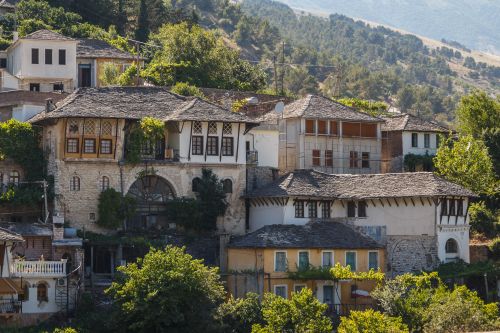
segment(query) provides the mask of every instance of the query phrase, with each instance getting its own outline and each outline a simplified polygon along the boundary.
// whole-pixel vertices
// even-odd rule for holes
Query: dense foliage
[[[154,148],[158,140],[162,140],[164,137],[165,125],[164,121],[150,117],[144,117],[139,122],[130,124],[127,132],[126,141],[126,149],[125,160],[129,163],[136,164],[142,161],[142,154],[146,146],[150,151]]]
[[[340,325],[337,331],[339,333],[388,333],[386,332],[395,333],[405,333],[409,332],[408,327],[404,324],[402,322],[401,318],[388,316],[380,312],[369,309],[365,311],[351,311],[348,317],[342,317]]]
[[[484,129],[485,130],[500,128],[500,95],[496,99],[490,98],[485,92],[475,91],[470,94],[462,97],[457,109],[457,119],[459,130],[462,135],[470,135],[478,139],[482,137]]]
[[[203,93],[200,89],[195,86],[182,82],[178,82],[172,87],[171,91],[177,94],[184,96],[194,96],[198,97],[203,98],[205,97]]]
[[[119,268],[124,277],[112,283],[108,291],[114,298],[123,313],[120,324],[124,332],[199,332],[209,330],[214,324],[212,318],[219,305],[223,302],[225,293],[216,268],[209,268],[203,264],[201,260],[195,260],[181,248],[168,246],[163,250],[152,249],[143,259]]]
[[[253,324],[263,324],[262,309],[259,295],[254,293],[247,293],[244,298],[236,299],[231,295],[225,303],[221,304],[217,311],[216,319],[219,323],[220,326],[217,332],[224,333],[251,333]]]
[[[99,194],[98,211],[99,216],[97,224],[108,229],[115,229],[121,227],[125,219],[131,216],[135,213],[136,205],[135,200],[132,198],[127,196],[123,197],[120,193],[110,187]]]

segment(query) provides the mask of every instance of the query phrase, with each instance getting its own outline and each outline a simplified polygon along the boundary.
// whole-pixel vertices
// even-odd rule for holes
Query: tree
[[[204,265],[202,260],[193,259],[190,255],[185,253],[185,249],[171,246],[167,246],[164,250],[152,248],[144,258],[118,268],[123,275],[118,281],[113,282],[107,293],[111,294],[122,312],[120,325],[128,332],[208,332],[214,325],[214,315],[219,305],[223,302],[225,294],[217,268],[210,268]]]
[[[412,89],[410,86],[406,86],[400,90],[397,95],[397,106],[401,109],[402,113],[407,111],[412,107],[415,100],[414,94]]]
[[[197,198],[199,202],[199,206],[202,216],[203,228],[210,230],[216,229],[216,225],[217,217],[224,214],[228,205],[222,182],[218,178],[210,169],[202,168],[202,176],[197,188]]]
[[[100,72],[99,79],[103,87],[104,86],[110,86],[117,85],[118,83],[118,79],[120,75],[118,66],[115,64],[111,62],[108,62],[104,63]]]
[[[174,87],[172,87],[171,91],[180,95],[187,96],[196,96],[201,98],[205,97],[202,91],[198,88],[196,86],[190,85],[187,83],[181,82],[177,82]]]
[[[490,97],[483,91],[474,91],[469,95],[463,96],[456,111],[458,127],[462,135],[470,135],[477,139],[481,137],[484,130],[491,129],[500,128],[500,98],[494,99]]]
[[[488,237],[495,237],[497,230],[497,218],[492,210],[488,208],[484,201],[471,203],[469,207],[469,211],[471,231],[482,234]]]
[[[437,173],[450,181],[461,185],[473,191],[478,194],[493,192],[496,183],[493,165],[486,146],[481,140],[474,139],[471,135],[460,137],[456,142],[451,138],[447,138],[444,143],[440,146],[434,159],[434,163]]]
[[[136,203],[133,198],[127,196],[123,197],[120,193],[110,187],[99,194],[98,209],[99,218],[97,222],[100,226],[111,229],[117,228],[121,226],[123,221],[134,214],[136,209]]]
[[[332,325],[330,319],[324,314],[328,306],[319,302],[310,289],[304,287],[299,293],[292,293],[292,298],[289,300],[270,293],[265,294],[262,306],[263,317],[265,324],[255,324],[252,328],[252,333],[305,333],[309,332],[322,333],[328,333],[332,332]]]
[[[342,317],[340,325],[337,331],[339,333],[388,333],[386,332],[395,333],[405,333],[409,332],[408,327],[402,323],[402,319],[398,317],[391,317],[377,311],[371,309],[364,311],[351,311],[348,317]]]
[[[251,333],[253,324],[263,324],[261,304],[258,294],[252,293],[248,293],[245,298],[240,299],[236,299],[231,296],[228,300],[219,307],[216,317],[220,324],[219,331],[221,333]]]
[[[490,128],[483,131],[482,137],[485,144],[488,148],[489,153],[493,163],[497,179],[500,179],[500,124],[495,128]]]
[[[137,28],[135,32],[135,38],[140,41],[146,41],[149,35],[148,8],[146,1],[147,0],[140,0],[139,12],[138,19]]]

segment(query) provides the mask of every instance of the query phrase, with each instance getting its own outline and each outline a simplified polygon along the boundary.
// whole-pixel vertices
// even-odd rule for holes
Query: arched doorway
[[[169,182],[162,178],[155,175],[148,175],[139,178],[133,183],[129,190],[127,195],[134,199],[136,203],[136,212],[134,216],[127,221],[127,228],[132,229],[149,229],[151,228],[160,229],[168,227],[166,212],[166,203],[175,198],[175,192]]]

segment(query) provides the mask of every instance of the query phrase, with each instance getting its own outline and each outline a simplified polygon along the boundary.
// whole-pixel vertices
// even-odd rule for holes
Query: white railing
[[[14,260],[11,266],[11,275],[15,277],[64,277],[66,274],[66,259],[62,259],[61,261],[34,261]]]

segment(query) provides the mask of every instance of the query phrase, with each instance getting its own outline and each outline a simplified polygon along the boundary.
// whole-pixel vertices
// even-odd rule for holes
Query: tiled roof
[[[16,4],[17,4],[18,0],[0,0],[0,8],[5,8],[14,9]]]
[[[400,114],[402,115],[386,116],[381,117],[386,121],[382,126],[382,131],[414,131],[437,132],[449,132],[449,129],[434,122],[424,120],[415,116],[408,114]]]
[[[75,41],[75,39],[68,37],[52,31],[46,29],[42,29],[29,34],[21,38],[22,39],[39,40],[54,40],[71,41]]]
[[[1,223],[0,228],[15,233],[19,234],[23,236],[53,236],[51,225],[47,224],[35,223]]]
[[[146,117],[152,117],[163,120],[180,120],[223,121],[244,122],[253,123],[254,121],[247,117],[198,98],[188,98],[169,92],[166,88],[158,87],[115,87],[93,88],[80,88],[58,104],[56,109],[50,112],[41,112],[28,121],[34,123],[50,119],[73,117],[139,119]]]
[[[447,181],[429,172],[403,173],[371,174],[354,175],[348,174],[328,174],[317,171],[305,169],[307,170],[298,170],[289,173],[268,185],[250,192],[246,197],[311,197],[345,199],[372,199],[393,197],[397,198],[406,197],[423,197],[454,196],[473,197],[475,194],[459,185]]]
[[[284,114],[284,118],[305,117],[327,119],[333,119],[351,121],[376,122],[383,122],[383,120],[358,111],[352,108],[324,97],[315,95],[308,95],[307,97],[300,99],[285,106]]]
[[[137,57],[130,53],[121,50],[109,44],[105,41],[100,40],[96,39],[80,39],[77,48],[77,58],[101,58],[120,59],[124,59],[133,60]]]
[[[0,241],[7,241],[18,242],[22,242],[24,241],[21,235],[18,234],[10,231],[6,229],[0,228]]]
[[[265,226],[251,233],[233,238],[228,245],[229,248],[301,248],[306,249],[315,248],[338,249],[374,249],[383,247],[373,239],[360,233],[343,223],[335,222],[311,222],[305,225],[279,224]]]

